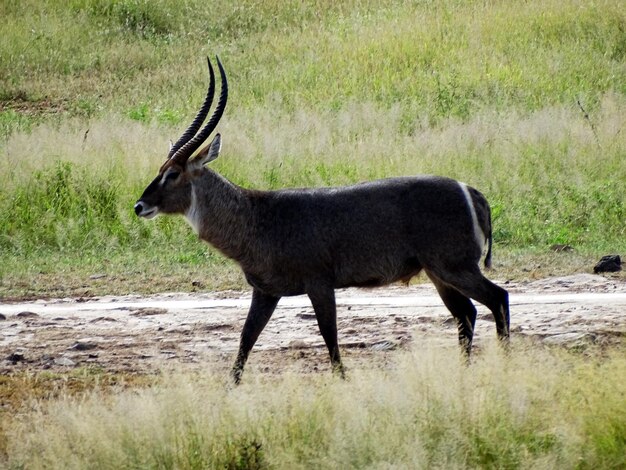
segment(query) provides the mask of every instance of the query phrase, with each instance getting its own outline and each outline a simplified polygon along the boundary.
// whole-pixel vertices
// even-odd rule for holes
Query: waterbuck
[[[401,280],[406,282],[423,270],[433,282],[444,303],[457,321],[460,344],[470,354],[476,315],[473,299],[489,308],[494,315],[498,338],[509,340],[508,292],[482,276],[479,264],[486,244],[485,268],[491,264],[492,230],[489,204],[479,191],[453,179],[434,176],[397,177],[343,187],[294,189],[271,191],[250,190],[239,187],[205,166],[219,156],[221,145],[220,134],[190,158],[214,130],[225,109],[228,92],[226,76],[218,57],[217,62],[221,79],[221,92],[218,103],[208,123],[198,132],[208,114],[215,91],[215,75],[209,59],[210,85],[203,105],[190,126],[171,148],[167,159],[135,205],[134,210],[139,217],[152,218],[159,214],[182,214],[201,238],[238,263],[253,289],[251,305],[241,335],[239,350],[232,372],[233,381],[239,382],[249,353],[282,297],[306,294],[310,299],[334,369],[344,375],[337,338],[335,289],[351,286],[382,286]]]

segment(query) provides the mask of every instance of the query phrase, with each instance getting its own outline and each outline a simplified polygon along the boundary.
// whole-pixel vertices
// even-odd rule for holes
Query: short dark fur
[[[216,247],[239,264],[253,290],[252,302],[241,336],[240,347],[232,373],[235,382],[239,382],[248,355],[282,296],[307,294],[312,302],[320,330],[329,351],[333,368],[343,374],[337,339],[335,289],[352,286],[381,286],[401,280],[405,282],[423,270],[434,283],[444,303],[457,321],[460,341],[466,353],[470,353],[477,311],[470,298],[486,305],[493,313],[499,338],[507,341],[509,336],[509,316],[508,293],[485,278],[479,269],[482,247],[476,238],[469,206],[459,182],[448,178],[431,176],[393,178],[339,188],[295,189],[275,191],[257,191],[240,188],[203,165],[216,157],[221,144],[218,136],[191,161],[167,161],[159,175],[147,188],[135,207],[139,216],[157,212],[186,214],[198,231],[199,237]],[[489,205],[481,192],[468,187],[480,228],[488,241],[487,267],[491,258],[491,222]]]

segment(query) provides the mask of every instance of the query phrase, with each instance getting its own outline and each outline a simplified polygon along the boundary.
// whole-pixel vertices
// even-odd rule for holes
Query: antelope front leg
[[[273,313],[280,298],[268,295],[254,289],[252,297],[252,302],[241,334],[239,350],[231,374],[235,384],[239,384],[241,379],[245,363],[252,348],[256,342],[260,334],[268,322]]]
[[[345,373],[343,365],[341,361],[338,343],[336,317],[336,305],[334,291],[333,287],[328,287],[321,285],[317,285],[308,289],[307,294],[311,300],[321,334],[325,342],[329,352],[333,371],[337,373],[343,378],[345,378]]]

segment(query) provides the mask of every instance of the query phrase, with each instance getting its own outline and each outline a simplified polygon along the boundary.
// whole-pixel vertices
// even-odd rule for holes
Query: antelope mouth
[[[137,216],[143,218],[150,219],[155,218],[159,211],[157,207],[146,207],[142,202],[138,202],[134,207],[135,212]]]

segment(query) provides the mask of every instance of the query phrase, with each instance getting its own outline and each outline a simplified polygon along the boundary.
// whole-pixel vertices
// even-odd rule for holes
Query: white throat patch
[[[191,202],[189,207],[185,213],[185,218],[191,226],[196,234],[199,234],[200,228],[200,215],[195,190],[192,185],[191,192]]]

